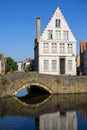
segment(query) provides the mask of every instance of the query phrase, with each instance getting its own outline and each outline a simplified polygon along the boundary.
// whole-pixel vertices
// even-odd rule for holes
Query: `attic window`
[[[64,39],[64,40],[68,40],[69,38],[69,36],[67,35],[69,35],[68,32],[69,31],[63,31]]]
[[[61,20],[60,19],[56,19],[55,22],[55,27],[58,28],[60,27],[60,24]]]
[[[53,30],[48,30],[48,39],[53,39]]]

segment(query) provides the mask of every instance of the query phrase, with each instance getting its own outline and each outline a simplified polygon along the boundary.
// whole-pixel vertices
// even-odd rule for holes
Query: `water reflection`
[[[40,103],[45,101],[46,99],[47,101],[50,95],[49,94],[37,95],[38,96],[34,95],[28,94],[27,95],[22,97],[18,97],[19,100],[27,105],[30,104],[35,104],[33,105],[37,104],[41,104]]]
[[[65,114],[64,115],[60,115],[62,114],[58,111],[54,113],[50,113],[46,114],[40,116],[39,121],[40,127],[39,125],[40,130],[42,129],[45,130],[77,130],[77,118],[76,111],[65,112]]]
[[[27,94],[28,104],[29,105],[25,105],[23,104],[27,104],[26,100],[25,101],[24,98],[22,102],[22,98],[11,97],[5,98],[0,98],[0,130],[7,130],[5,129],[14,130],[24,129],[28,130],[29,129],[34,130],[38,129],[36,130],[87,130],[87,103],[86,98],[87,100],[87,94],[74,94],[76,95],[71,94],[69,95],[52,95],[46,96],[45,94],[43,99],[42,95],[38,96],[30,97],[30,95],[28,100],[28,96]],[[38,101],[33,101],[33,100],[37,100]]]

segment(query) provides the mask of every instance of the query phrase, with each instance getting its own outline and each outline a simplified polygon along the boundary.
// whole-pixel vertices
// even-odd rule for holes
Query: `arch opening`
[[[32,94],[36,94],[40,95],[45,94],[50,94],[50,92],[40,86],[36,85],[31,85],[30,90],[31,95]]]
[[[20,93],[22,93],[20,92],[25,90],[23,89],[29,89],[29,93],[32,92],[38,92],[38,94],[53,94],[52,90],[51,90],[47,87],[41,84],[37,83],[31,83],[27,84],[21,87],[21,85],[18,90],[17,89],[15,93],[12,94],[16,96],[17,95]],[[26,95],[26,94],[25,93],[25,95]],[[23,94],[23,96],[24,96],[24,95]]]
[[[19,92],[19,96],[17,93],[16,97],[22,102],[26,104],[37,104],[43,102],[45,101],[43,100],[46,100],[50,95],[50,93],[46,90],[45,89],[38,86],[32,85],[29,87],[27,87],[23,89]],[[23,94],[25,95],[22,95]]]
[[[49,97],[50,93],[48,89],[47,88],[37,84],[28,84],[24,86],[20,88],[20,89],[16,95],[14,96],[17,98],[21,101],[26,104],[37,104],[44,101],[45,100]]]

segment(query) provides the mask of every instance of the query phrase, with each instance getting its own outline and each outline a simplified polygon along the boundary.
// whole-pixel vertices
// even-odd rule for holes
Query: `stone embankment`
[[[1,76],[0,77],[0,97],[9,96],[15,95],[17,93],[22,89],[26,87],[32,87],[36,85],[37,86],[41,88],[46,90],[47,91],[52,94],[56,94],[69,93],[83,93],[87,92],[87,76],[58,76],[50,75],[40,74],[36,72],[22,73],[18,73],[14,72],[16,73],[9,73],[5,75]]]

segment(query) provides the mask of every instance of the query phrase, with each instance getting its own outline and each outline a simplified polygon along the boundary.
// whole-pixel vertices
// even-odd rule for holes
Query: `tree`
[[[11,57],[7,57],[6,60],[6,72],[18,70],[18,68],[17,64]]]
[[[25,67],[25,72],[28,72],[33,70],[33,68],[32,64],[30,64]]]

